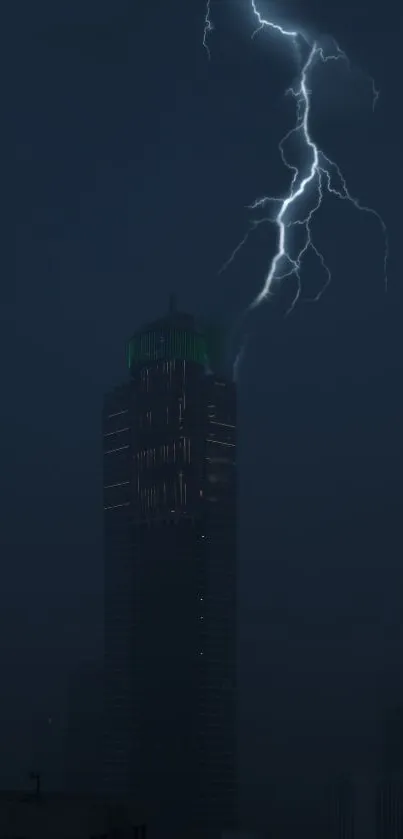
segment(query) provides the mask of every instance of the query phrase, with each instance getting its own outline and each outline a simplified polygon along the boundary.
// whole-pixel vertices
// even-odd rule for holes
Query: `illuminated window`
[[[120,451],[127,450],[129,447],[129,445],[124,445],[126,446],[123,446],[109,450],[106,450],[104,453],[105,455],[113,453]]]
[[[211,444],[214,445],[218,445],[226,447],[235,448],[235,443],[223,441],[221,441],[213,439],[207,439],[206,442]]]
[[[128,427],[124,427],[126,428],[117,429],[113,431],[105,433],[103,436],[105,437],[109,437],[115,435],[129,431],[131,429]]]
[[[108,414],[107,417],[109,419],[128,413],[128,409],[124,409],[114,413]]]

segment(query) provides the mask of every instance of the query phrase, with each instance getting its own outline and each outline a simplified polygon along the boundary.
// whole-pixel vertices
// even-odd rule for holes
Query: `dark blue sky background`
[[[212,2],[211,62],[202,46],[204,7],[199,1],[147,2],[15,2],[3,35],[15,156],[8,171],[16,217],[16,284],[6,285],[1,306],[12,330],[4,404],[5,474],[13,491],[5,493],[0,598],[2,687],[0,711],[1,779],[3,784],[19,784],[41,742],[57,752],[64,724],[69,680],[85,662],[102,655],[102,581],[100,419],[103,393],[125,376],[124,343],[137,326],[165,310],[170,290],[176,291],[183,307],[233,323],[259,288],[275,244],[273,232],[259,231],[227,273],[217,278],[217,271],[247,229],[246,205],[265,192],[280,193],[289,183],[276,148],[293,119],[292,103],[282,96],[295,75],[288,51],[268,34],[250,42],[253,25],[248,2]],[[402,414],[401,271],[399,258],[402,186],[399,54],[402,16],[399,3],[352,0],[330,3],[279,3],[277,12],[313,31],[331,33],[350,56],[355,72],[325,71],[316,90],[311,125],[319,144],[341,165],[353,193],[382,213],[390,234],[389,294],[384,295],[382,239],[376,222],[338,203],[326,205],[316,232],[333,271],[334,283],[318,305],[304,304],[285,322],[278,306],[265,306],[246,322],[250,341],[240,376],[242,772],[258,811],[264,787],[270,777],[326,771],[359,763],[375,738],[375,721],[386,705],[403,702],[401,601]],[[374,115],[366,72],[375,78],[382,95]],[[45,724],[51,714],[53,734]]]

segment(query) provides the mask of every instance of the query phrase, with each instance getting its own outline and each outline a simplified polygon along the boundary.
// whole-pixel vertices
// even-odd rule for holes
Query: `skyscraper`
[[[219,836],[222,829],[237,824],[236,737],[237,490],[236,485],[236,394],[234,382],[218,372],[217,344],[212,332],[200,330],[191,316],[177,312],[172,304],[168,316],[141,329],[128,344],[129,381],[106,395],[103,420],[104,472],[106,736],[105,779],[108,793],[131,799],[149,825],[150,838],[165,837]]]

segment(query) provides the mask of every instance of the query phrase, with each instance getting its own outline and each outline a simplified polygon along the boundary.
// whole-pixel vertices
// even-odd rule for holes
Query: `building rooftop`
[[[128,365],[130,370],[137,369],[139,365],[158,360],[183,360],[197,363],[212,371],[217,371],[222,368],[225,338],[224,330],[212,324],[203,324],[197,321],[193,315],[177,309],[175,297],[171,294],[169,309],[166,315],[149,323],[138,329],[130,340],[128,346]]]

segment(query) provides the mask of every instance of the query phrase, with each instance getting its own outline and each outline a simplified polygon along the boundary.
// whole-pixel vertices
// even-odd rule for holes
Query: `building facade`
[[[401,839],[403,836],[403,775],[397,775],[384,778],[378,782],[376,805],[376,839]]]
[[[213,337],[197,327],[192,317],[171,310],[169,316],[138,331],[129,344],[130,381],[106,395],[103,420],[104,476],[106,737],[105,781],[109,794],[131,798],[149,826],[149,838],[166,837],[218,836],[237,822],[236,718],[237,558],[236,405],[235,384],[217,372]]]

